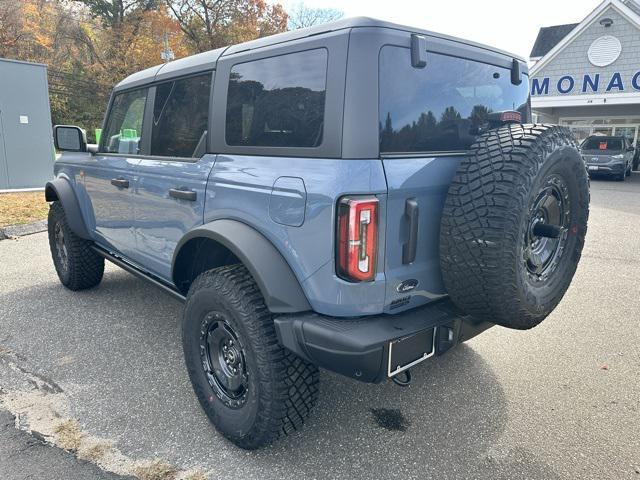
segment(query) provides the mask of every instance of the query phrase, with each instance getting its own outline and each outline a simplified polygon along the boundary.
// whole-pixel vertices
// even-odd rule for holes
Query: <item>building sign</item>
[[[609,76],[605,76],[599,73],[593,74],[585,74],[581,77],[577,77],[570,75],[560,76],[554,84],[559,95],[564,95],[584,93],[606,93],[630,91],[640,91],[640,70],[633,75],[625,78],[621,73],[615,72]],[[533,78],[531,82],[531,96],[540,96],[549,95],[550,85],[552,85],[550,77],[545,77],[541,78]]]

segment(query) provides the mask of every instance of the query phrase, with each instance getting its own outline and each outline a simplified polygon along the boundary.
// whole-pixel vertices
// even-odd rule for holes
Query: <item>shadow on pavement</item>
[[[31,367],[56,380],[70,397],[74,414],[90,433],[115,440],[122,451],[137,458],[163,457],[184,468],[199,466],[222,478],[454,478],[556,478],[556,474],[527,451],[498,446],[509,413],[504,392],[490,365],[467,344],[412,371],[414,380],[409,388],[400,388],[389,382],[379,385],[364,384],[322,371],[320,400],[304,430],[258,452],[243,452],[220,437],[206,420],[192,393],[183,364],[180,340],[181,304],[125,272],[109,270],[99,288],[83,292],[69,292],[57,283],[49,282],[0,298],[0,305],[11,305],[8,310],[0,307],[8,333],[8,346],[23,355]]]

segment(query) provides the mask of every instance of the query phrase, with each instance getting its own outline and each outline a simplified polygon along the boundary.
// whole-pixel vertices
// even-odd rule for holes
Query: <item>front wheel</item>
[[[205,412],[218,431],[241,448],[254,449],[267,445],[279,437],[300,429],[318,398],[319,369],[279,346],[273,320],[253,279],[243,265],[233,265],[203,272],[193,283],[186,299],[183,323],[183,346],[186,364],[195,392]]]
[[[71,290],[76,291],[91,288],[99,284],[103,276],[104,270],[104,258],[99,255],[91,249],[92,242],[79,237],[69,227],[64,209],[58,200],[51,204],[48,217],[48,233],[50,249],[55,269],[62,284]]]

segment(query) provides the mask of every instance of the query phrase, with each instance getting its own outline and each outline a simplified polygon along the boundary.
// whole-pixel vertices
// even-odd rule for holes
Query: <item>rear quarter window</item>
[[[322,142],[323,136],[328,52],[323,48],[277,56],[235,65],[231,69],[228,92],[226,119],[226,144],[233,146],[288,147],[318,147]]]
[[[529,90],[528,79],[525,75],[520,85],[512,85],[509,69],[466,59],[428,52],[426,68],[412,68],[410,49],[385,45],[381,50],[379,64],[379,121],[381,153],[434,152],[457,152],[467,150],[487,125],[491,114],[506,111],[519,111],[524,121],[529,119]]]

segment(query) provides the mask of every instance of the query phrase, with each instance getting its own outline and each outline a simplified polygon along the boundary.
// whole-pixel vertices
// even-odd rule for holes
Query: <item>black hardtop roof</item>
[[[115,90],[122,90],[157,81],[198,72],[214,69],[219,58],[250,50],[267,47],[295,40],[330,32],[354,28],[371,27],[386,28],[422,34],[427,36],[445,39],[484,49],[518,59],[525,62],[521,57],[498,49],[474,42],[442,34],[367,17],[350,17],[312,27],[285,32],[234,45],[205,52],[176,60],[168,63],[155,66],[130,75],[116,85]]]

